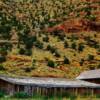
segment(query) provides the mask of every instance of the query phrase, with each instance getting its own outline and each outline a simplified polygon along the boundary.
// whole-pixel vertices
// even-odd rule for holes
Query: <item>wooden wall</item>
[[[87,94],[85,93],[89,94],[88,93],[93,95],[96,94],[100,94],[100,88],[83,88],[85,87],[76,88],[78,87],[74,88],[69,87],[71,88],[67,87],[69,88],[62,88],[58,87],[60,88],[54,87],[50,87],[52,88],[47,87],[49,88],[45,87],[34,86],[24,85],[17,85],[11,84],[5,81],[1,80],[0,81],[0,90],[3,90],[8,94],[12,95],[17,92],[21,92],[22,91],[27,93],[31,95],[37,94],[44,95],[48,95],[46,96],[53,95],[62,95],[60,96],[64,95],[69,94],[69,93],[78,95],[81,94],[79,95],[83,94]]]
[[[0,80],[0,90],[2,90],[6,93],[12,95],[14,92],[14,85],[2,80]]]

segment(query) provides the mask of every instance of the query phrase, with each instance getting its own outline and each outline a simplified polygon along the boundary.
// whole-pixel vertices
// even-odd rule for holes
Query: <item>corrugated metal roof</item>
[[[86,71],[80,74],[76,79],[91,79],[100,78],[100,69],[98,69],[94,70]]]
[[[17,78],[5,76],[3,76],[1,74],[0,79],[13,84],[24,85],[30,85],[34,86],[47,87],[47,88],[52,87],[65,87],[69,88],[74,87],[92,87],[93,88],[100,87],[100,85],[99,85],[92,83],[84,81],[78,80],[72,80],[61,78],[41,78],[37,77],[29,78]]]

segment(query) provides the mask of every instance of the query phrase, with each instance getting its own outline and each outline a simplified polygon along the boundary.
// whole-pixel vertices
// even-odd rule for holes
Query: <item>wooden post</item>
[[[92,97],[94,94],[94,89],[92,87],[91,93],[92,91]]]
[[[75,95],[78,95],[78,88],[75,88]]]
[[[54,97],[56,94],[56,89],[54,87]]]
[[[19,84],[17,87],[18,93],[19,91]]]
[[[10,84],[8,84],[8,92],[10,96],[11,94],[11,97],[14,93],[14,85]]]
[[[62,97],[63,92],[63,88],[60,88],[60,93]]]

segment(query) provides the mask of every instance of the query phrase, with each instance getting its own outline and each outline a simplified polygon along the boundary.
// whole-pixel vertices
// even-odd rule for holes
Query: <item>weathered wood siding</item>
[[[61,87],[44,87],[32,85],[33,86],[27,85],[18,85],[12,84],[8,82],[1,80],[0,81],[0,90],[3,90],[4,91],[8,94],[12,95],[17,92],[21,92],[22,91],[28,93],[29,95],[33,95],[37,93],[43,95],[48,95],[46,96],[51,95],[66,95],[67,93],[76,94],[77,95],[78,94],[82,94],[89,93],[94,95],[95,94],[100,94],[100,88],[91,88],[79,87],[81,88],[76,87],[72,88],[73,87],[65,87],[67,88]]]
[[[12,95],[14,92],[14,85],[2,80],[0,80],[0,90],[2,90],[6,93]]]

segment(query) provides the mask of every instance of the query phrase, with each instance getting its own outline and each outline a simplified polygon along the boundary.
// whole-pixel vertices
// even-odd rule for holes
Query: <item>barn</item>
[[[49,95],[47,94],[55,95],[59,95],[59,94],[61,95],[67,93],[81,94],[86,93],[92,93],[90,94],[100,93],[100,85],[95,83],[92,83],[81,80],[76,79],[72,80],[61,78],[45,78],[35,77],[31,78],[27,77],[12,77],[4,75],[0,75],[0,90],[2,90],[6,92],[7,94],[12,95],[15,93],[20,92],[21,92],[21,91],[29,94],[30,95],[37,93],[41,94],[42,95]]]

